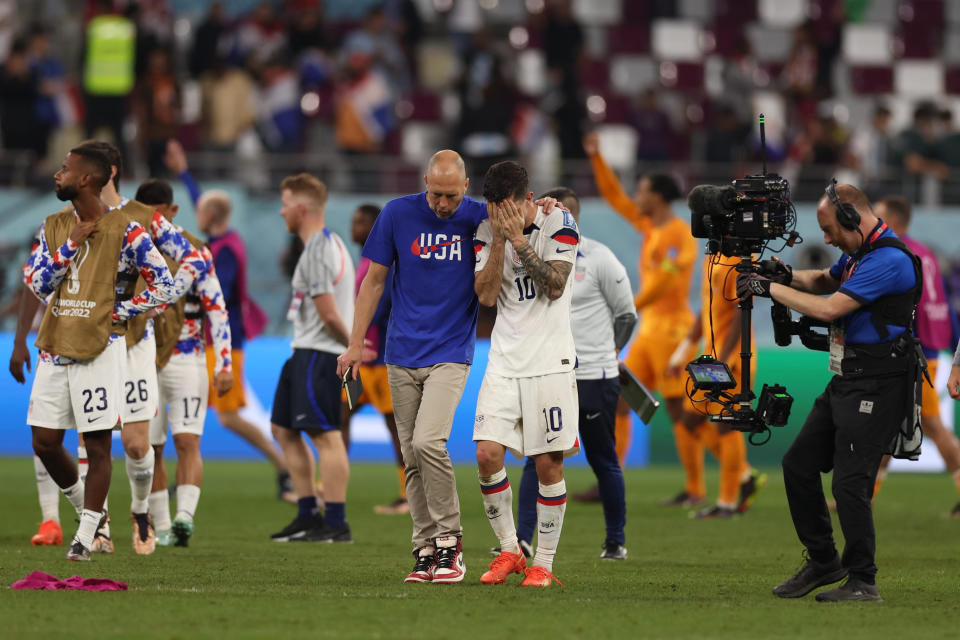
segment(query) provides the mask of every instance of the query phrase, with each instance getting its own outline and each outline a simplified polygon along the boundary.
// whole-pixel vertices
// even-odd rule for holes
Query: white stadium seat
[[[892,47],[893,43],[891,31],[887,26],[879,24],[847,24],[844,28],[842,40],[842,49],[844,59],[856,65],[878,65],[887,64],[892,61],[893,54]]]
[[[595,129],[599,137],[600,148],[609,166],[618,171],[629,171],[634,168],[636,161],[637,135],[636,129],[630,125],[618,124],[602,124]]]
[[[802,24],[807,18],[808,2],[804,0],[759,0],[757,9],[759,20],[769,26],[780,27],[793,27]]]
[[[620,23],[623,16],[621,0],[573,0],[573,14],[582,25],[612,25]],[[628,2],[634,2],[638,0],[624,0]]]
[[[789,58],[793,45],[792,29],[783,27],[773,27],[757,23],[747,25],[746,34],[754,54],[758,61],[783,62]]]
[[[916,97],[936,97],[942,95],[945,90],[943,65],[939,61],[929,60],[900,60],[894,67],[894,88],[896,93],[903,95],[908,95]]]
[[[663,60],[696,62],[702,59],[701,42],[702,30],[700,25],[694,21],[684,20],[660,19],[654,21],[652,27],[652,50],[655,56]]]
[[[634,96],[640,91],[659,82],[659,72],[657,63],[652,58],[645,56],[621,55],[610,58],[610,81],[611,87],[614,91],[623,95]]]

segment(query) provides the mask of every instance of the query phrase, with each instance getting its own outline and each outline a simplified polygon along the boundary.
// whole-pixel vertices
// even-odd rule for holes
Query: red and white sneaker
[[[457,536],[447,536],[435,538],[436,550],[436,565],[434,569],[432,583],[457,583],[463,581],[465,574],[465,565],[462,552],[462,539]]]
[[[525,576],[524,580],[520,584],[521,587],[549,587],[553,581],[562,586],[565,586],[560,581],[556,579],[550,571],[543,567],[535,565],[524,570]]]
[[[421,583],[433,581],[433,574],[436,564],[436,559],[435,550],[431,547],[424,547],[420,549],[414,550],[413,554],[416,560],[416,564],[411,572],[404,580],[405,583]]]
[[[63,541],[63,532],[60,524],[53,520],[48,520],[41,523],[37,533],[31,537],[31,544],[35,546],[52,545],[60,545]]]
[[[489,570],[482,575],[480,580],[482,584],[496,585],[504,583],[509,575],[513,573],[523,574],[526,567],[526,560],[523,553],[519,553],[501,552],[499,556],[492,561],[489,566]]]

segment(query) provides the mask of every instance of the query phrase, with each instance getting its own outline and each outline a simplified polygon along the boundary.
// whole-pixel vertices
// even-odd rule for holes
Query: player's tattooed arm
[[[538,291],[545,292],[549,299],[554,300],[562,295],[573,264],[565,261],[554,261],[544,262],[536,253],[532,246],[524,240],[519,247],[515,246],[518,255],[528,274],[533,281]]]

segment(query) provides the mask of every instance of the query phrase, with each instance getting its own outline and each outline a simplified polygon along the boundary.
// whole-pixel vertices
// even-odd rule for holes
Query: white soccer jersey
[[[571,371],[576,365],[576,351],[570,324],[570,313],[573,277],[568,278],[562,296],[554,300],[539,292],[510,242],[506,241],[502,282],[497,302],[497,317],[493,330],[487,371],[505,377],[529,377]],[[572,215],[558,208],[547,216],[539,209],[533,222],[525,231],[525,236],[536,253],[544,262],[559,261],[575,264],[579,239],[578,229]],[[481,271],[488,261],[493,233],[489,220],[484,220],[478,227],[475,237],[476,271]]]
[[[635,312],[631,285],[625,268],[608,247],[587,237],[581,237],[575,269],[573,273],[573,293],[571,307],[571,323],[578,361],[576,376],[578,380],[595,380],[612,378],[618,376],[618,363],[614,338],[614,318]]]

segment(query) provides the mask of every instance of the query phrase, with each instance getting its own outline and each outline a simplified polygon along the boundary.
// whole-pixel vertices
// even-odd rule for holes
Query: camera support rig
[[[762,155],[762,173],[735,180],[732,187],[697,186],[692,190],[688,199],[692,214],[691,225],[694,236],[708,239],[708,253],[741,258],[735,268],[738,274],[775,270],[777,262],[755,263],[753,255],[762,253],[771,239],[784,238],[791,246],[800,238],[793,228],[796,221],[795,212],[789,198],[789,184],[782,177],[766,172],[764,115],[759,114],[759,125]],[[748,438],[753,445],[765,444],[771,436],[769,426],[784,426],[787,422],[793,399],[782,385],[763,385],[756,409],[752,405],[757,398],[751,387],[752,338],[751,333],[753,302],[752,297],[739,299],[741,335],[741,377],[738,393],[731,394],[726,391],[737,386],[727,365],[706,354],[686,365],[696,390],[706,391],[705,398],[724,407],[720,413],[707,415],[710,420],[750,434]]]

